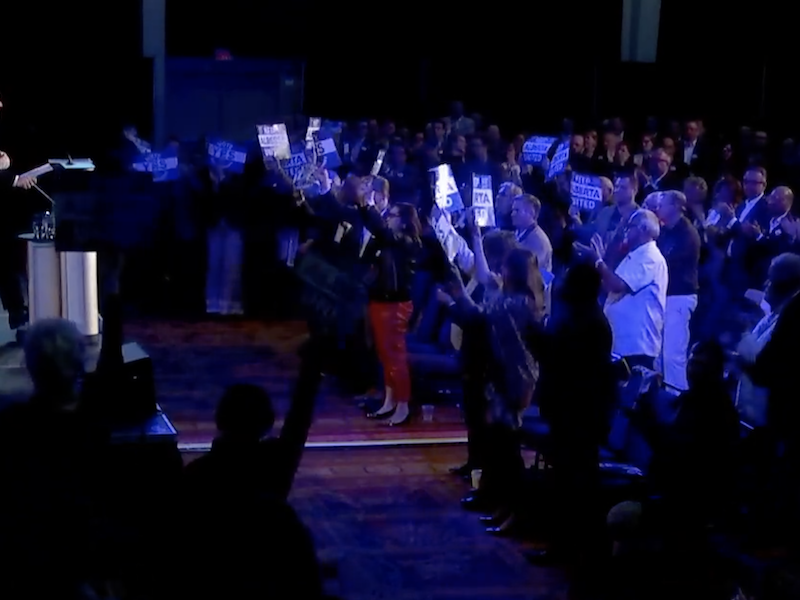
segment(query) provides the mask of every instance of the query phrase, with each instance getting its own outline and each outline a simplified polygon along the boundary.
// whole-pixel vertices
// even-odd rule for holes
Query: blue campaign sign
[[[304,167],[308,162],[306,155],[304,146],[301,144],[294,144],[292,147],[292,153],[289,159],[281,160],[281,166],[286,174],[295,181],[302,171]]]
[[[552,136],[545,136],[537,135],[531,137],[523,143],[522,153],[523,163],[531,165],[539,165],[547,154],[554,143],[556,142],[557,138]]]
[[[208,159],[210,165],[219,167],[227,170],[233,173],[243,173],[247,157],[247,147],[216,139],[210,139],[207,144]]]
[[[598,207],[602,202],[602,185],[599,176],[573,173],[571,181],[571,193],[572,205],[581,210],[591,211]]]
[[[330,132],[325,130],[321,130],[313,133],[313,137],[315,146],[315,154],[317,158],[317,162],[321,164],[324,158],[326,167],[330,169],[336,169],[342,165],[342,161],[340,157],[334,140]]]
[[[464,203],[455,181],[450,165],[443,164],[430,170],[434,173],[434,193],[436,205],[443,210],[450,212],[458,212],[464,210]]]
[[[475,222],[480,227],[496,227],[496,219],[493,194],[492,179],[491,175],[484,175],[474,174],[472,178],[472,205],[475,212]]]
[[[563,140],[558,146],[549,166],[546,180],[550,181],[558,175],[566,170],[569,161],[570,147],[570,140]]]
[[[179,176],[177,149],[167,149],[159,153],[152,152],[145,154],[140,154],[132,164],[132,168],[137,171],[151,173],[154,182],[164,182],[177,180]]]

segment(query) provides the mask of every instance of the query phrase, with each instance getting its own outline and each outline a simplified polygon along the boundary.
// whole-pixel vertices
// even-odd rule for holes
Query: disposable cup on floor
[[[473,469],[471,472],[471,482],[473,489],[479,489],[482,476],[482,469]]]
[[[432,422],[434,417],[434,405],[422,405],[423,421],[426,422]]]

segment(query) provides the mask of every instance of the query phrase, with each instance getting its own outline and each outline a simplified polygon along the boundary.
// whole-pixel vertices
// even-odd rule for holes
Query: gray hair
[[[630,224],[645,232],[648,237],[652,240],[656,240],[660,234],[660,223],[658,217],[652,211],[645,209],[638,209],[630,218]]]
[[[651,193],[647,195],[642,203],[642,207],[646,209],[653,210],[648,207],[655,205],[656,208],[659,207],[663,197],[666,194],[663,192],[657,191]]]
[[[32,379],[36,390],[67,391],[73,390],[84,374],[86,353],[85,339],[73,322],[64,319],[54,318],[35,322],[27,331],[24,347],[26,367]]]

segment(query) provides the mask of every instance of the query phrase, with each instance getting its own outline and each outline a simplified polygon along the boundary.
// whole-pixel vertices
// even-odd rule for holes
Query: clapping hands
[[[578,253],[579,257],[591,262],[595,262],[603,259],[606,252],[606,247],[604,242],[599,234],[594,234],[591,239],[589,245],[587,245],[576,242],[573,245],[574,250]]]

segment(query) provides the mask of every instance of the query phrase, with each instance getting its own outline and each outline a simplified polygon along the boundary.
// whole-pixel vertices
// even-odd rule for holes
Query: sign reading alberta
[[[571,197],[573,205],[581,210],[591,211],[598,207],[602,202],[602,187],[599,175],[598,176],[573,173],[571,181]]]
[[[282,160],[291,158],[291,149],[285,124],[262,125],[257,125],[258,142],[263,154],[264,158],[273,158]]]

